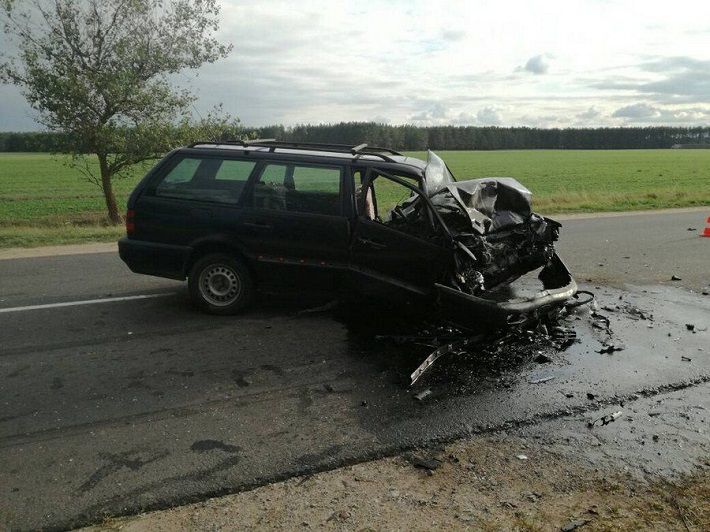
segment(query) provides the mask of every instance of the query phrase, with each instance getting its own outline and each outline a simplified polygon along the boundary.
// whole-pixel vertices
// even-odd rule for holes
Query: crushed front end
[[[453,267],[448,280],[435,285],[443,312],[449,319],[464,326],[501,325],[519,320],[522,315],[531,315],[543,309],[562,305],[576,294],[577,286],[569,271],[555,251],[554,243],[558,238],[561,224],[532,212],[530,191],[513,178],[489,178],[460,181],[455,181],[441,159],[430,151],[428,163],[425,171],[426,191],[435,210],[446,226],[455,246]],[[529,296],[513,296],[505,288],[521,277],[538,269],[542,289]]]

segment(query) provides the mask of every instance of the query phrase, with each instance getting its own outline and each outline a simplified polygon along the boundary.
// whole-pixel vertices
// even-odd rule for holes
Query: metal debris
[[[546,376],[548,377],[544,377],[532,380],[529,381],[530,384],[540,384],[554,379],[556,377],[552,376]]]
[[[432,393],[430,389],[427,389],[415,395],[414,398],[419,401],[422,401]]]
[[[603,346],[600,350],[596,351],[601,354],[611,354],[615,352],[624,350],[625,346],[622,344],[617,345],[613,344],[603,344]]]
[[[424,457],[410,453],[410,454],[405,455],[405,459],[416,468],[423,469],[429,471],[433,471],[439,468],[442,462],[436,458],[430,457]]]
[[[302,315],[307,314],[327,312],[333,310],[338,307],[338,303],[336,300],[332,300],[332,301],[316,307],[304,309],[297,312],[297,315]]]
[[[605,426],[619,418],[623,413],[623,411],[618,411],[610,414],[607,414],[593,421],[588,422],[588,427],[590,428],[594,426],[598,423],[602,426]]]

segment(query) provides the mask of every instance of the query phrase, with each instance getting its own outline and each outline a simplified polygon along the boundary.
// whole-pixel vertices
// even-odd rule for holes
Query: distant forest
[[[363,143],[400,150],[490,150],[513,149],[638,149],[669,148],[675,145],[710,145],[710,127],[640,127],[551,129],[516,127],[434,126],[393,125],[365,122],[350,122],[334,124],[283,126],[272,126],[253,128],[243,127],[237,130],[225,131],[222,140],[241,138],[274,138],[285,141],[332,143],[355,145]],[[62,152],[67,139],[66,134],[45,132],[28,132],[16,133],[0,133],[0,152]]]

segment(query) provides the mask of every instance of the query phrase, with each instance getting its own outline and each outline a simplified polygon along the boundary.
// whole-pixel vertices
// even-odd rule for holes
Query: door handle
[[[375,249],[384,249],[388,246],[386,244],[374,240],[358,237],[357,242],[365,246]]]
[[[246,227],[264,230],[269,230],[273,227],[269,224],[261,222],[242,222],[242,225]]]

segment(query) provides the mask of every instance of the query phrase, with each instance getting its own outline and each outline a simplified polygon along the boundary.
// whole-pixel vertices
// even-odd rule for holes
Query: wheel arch
[[[210,254],[224,254],[232,256],[242,262],[248,270],[254,280],[256,281],[256,273],[253,264],[248,255],[238,243],[224,238],[210,238],[212,239],[202,240],[195,243],[191,246],[192,249],[185,262],[183,269],[183,273],[185,278],[189,277],[190,271],[195,263],[201,258]]]

